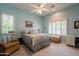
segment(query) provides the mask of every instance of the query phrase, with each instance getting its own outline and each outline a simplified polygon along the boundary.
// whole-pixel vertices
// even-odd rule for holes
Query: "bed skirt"
[[[38,40],[36,44],[34,45],[32,45],[32,43],[30,39],[29,40],[28,38],[26,42],[24,38],[23,40],[23,44],[27,47],[33,52],[35,52],[39,51],[39,50],[44,48],[50,45],[50,38],[46,37],[46,38]],[[27,41],[30,40],[29,43]]]

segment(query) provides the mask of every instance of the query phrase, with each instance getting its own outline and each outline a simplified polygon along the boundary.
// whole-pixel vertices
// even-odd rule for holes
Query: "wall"
[[[17,34],[17,36],[20,36],[20,34],[25,27],[25,20],[28,20],[33,21],[33,28],[38,28],[42,33],[42,23],[41,25],[42,21],[42,20],[40,16],[33,14],[30,13],[23,10],[21,10],[17,8],[16,8],[13,6],[12,6],[5,4],[0,4],[0,13],[4,13],[9,14],[14,16],[14,22],[15,30]],[[1,17],[0,19],[1,20]],[[2,21],[0,21],[0,22],[1,22]],[[0,26],[0,28],[1,28],[1,27]]]
[[[52,15],[53,17],[54,13],[51,14],[46,16],[41,16],[43,17],[33,14],[29,13],[23,10],[21,10],[17,8],[16,8],[13,6],[8,5],[4,4],[0,4],[0,13],[5,13],[13,15],[15,17],[14,21],[15,25],[15,30],[18,35],[16,36],[20,36],[21,31],[25,28],[25,20],[29,20],[33,21],[33,27],[35,28],[39,28],[42,33],[43,30],[43,33],[48,33],[48,23],[51,18],[52,20]],[[79,29],[74,29],[74,22],[75,20],[79,20],[79,5],[75,5],[77,6],[73,6],[60,11],[59,12],[66,16],[67,16],[68,20],[68,26],[67,33],[70,34],[79,35]],[[1,19],[1,18],[0,17],[0,19]],[[0,26],[0,28],[1,28],[1,27]]]
[[[57,12],[60,13],[65,16],[66,16],[68,21],[67,20],[67,25],[68,29],[67,27],[67,32],[68,36],[70,34],[76,35],[79,35],[79,29],[74,29],[74,21],[79,21],[79,4],[68,8],[66,8],[60,11]],[[50,15],[48,15],[43,17],[43,22],[44,20],[43,25],[43,31],[44,33],[48,33],[48,25],[49,19],[50,21],[55,13],[54,13]],[[46,27],[46,28],[45,29],[45,27]]]

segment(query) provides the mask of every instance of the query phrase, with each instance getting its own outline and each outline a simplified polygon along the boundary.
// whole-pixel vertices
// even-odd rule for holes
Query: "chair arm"
[[[1,53],[5,52],[5,48],[2,43],[1,45],[0,43],[0,53]]]
[[[1,44],[0,45],[0,56],[8,56],[8,54],[4,51],[6,50],[4,46]]]

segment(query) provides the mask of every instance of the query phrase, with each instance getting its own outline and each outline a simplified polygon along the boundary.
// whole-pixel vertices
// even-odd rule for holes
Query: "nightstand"
[[[18,38],[18,39],[21,45],[22,43],[23,45],[23,38]]]
[[[55,43],[60,43],[60,37],[58,36],[51,35],[51,41]]]

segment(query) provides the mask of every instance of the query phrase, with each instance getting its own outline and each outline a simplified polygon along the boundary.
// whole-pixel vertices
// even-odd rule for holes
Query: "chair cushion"
[[[15,45],[17,46],[14,46],[5,50],[5,53],[8,53],[9,56],[11,54],[20,48],[20,45]]]
[[[18,40],[17,42],[13,42],[1,45],[4,47],[7,48],[14,46],[19,45],[19,44]]]

